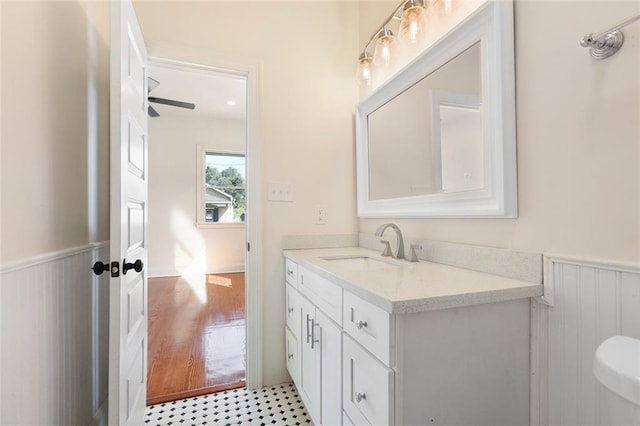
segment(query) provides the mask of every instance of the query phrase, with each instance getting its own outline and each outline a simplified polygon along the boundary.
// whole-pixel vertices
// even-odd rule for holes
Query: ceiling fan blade
[[[150,77],[148,77],[148,93],[150,92],[158,86],[160,85],[160,82]]]
[[[148,97],[149,102],[159,103],[161,104],[173,106],[182,108],[191,109],[195,109],[195,104],[191,103],[183,102],[169,99],[153,97]]]
[[[153,107],[149,105],[148,108],[148,115],[151,117],[159,117],[160,115]]]

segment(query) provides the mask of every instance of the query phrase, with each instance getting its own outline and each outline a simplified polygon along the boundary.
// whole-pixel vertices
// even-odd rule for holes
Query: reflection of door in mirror
[[[482,127],[480,97],[473,95],[436,91],[432,91],[433,139],[434,148],[440,158],[439,171],[439,192],[447,193],[464,191],[481,190],[484,186],[484,151]]]
[[[483,134],[481,126],[481,54],[480,43],[475,43],[421,80],[378,108],[367,116],[368,136],[369,200],[382,200],[445,192],[467,191],[484,187],[483,148]]]

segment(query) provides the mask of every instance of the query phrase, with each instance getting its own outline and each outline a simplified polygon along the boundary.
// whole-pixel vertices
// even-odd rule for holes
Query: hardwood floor
[[[233,273],[184,278],[178,277],[150,278],[148,296],[148,370],[147,405],[156,404],[243,386],[245,378],[245,292],[244,273]]]

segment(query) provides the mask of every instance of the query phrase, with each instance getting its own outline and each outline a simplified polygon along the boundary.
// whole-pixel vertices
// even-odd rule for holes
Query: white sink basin
[[[333,264],[353,270],[364,270],[388,268],[395,268],[401,266],[399,265],[376,259],[366,256],[328,256],[326,257],[321,257],[322,259],[330,262]]]

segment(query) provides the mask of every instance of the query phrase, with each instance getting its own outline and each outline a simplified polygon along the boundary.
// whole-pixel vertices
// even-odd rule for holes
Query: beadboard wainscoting
[[[602,390],[592,372],[594,353],[599,343],[614,335],[624,335],[640,339],[640,265],[545,256],[545,296],[532,302],[531,405],[531,425],[601,425],[606,412]]]
[[[2,352],[1,388],[2,406],[1,424],[86,425],[104,422],[108,386],[108,331],[109,275],[94,276],[90,268],[96,260],[109,260],[109,243],[99,243],[34,257],[3,266],[1,274],[2,296],[1,316]]]

